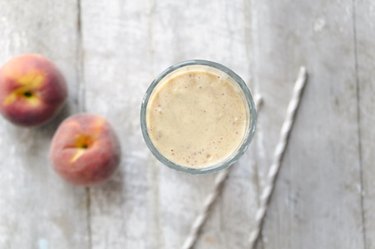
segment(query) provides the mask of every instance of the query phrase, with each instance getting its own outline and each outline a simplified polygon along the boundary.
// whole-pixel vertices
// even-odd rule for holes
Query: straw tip
[[[264,101],[262,95],[258,94],[255,94],[254,97],[254,101],[256,106],[259,107],[263,104]]]
[[[307,75],[307,70],[306,66],[302,65],[301,67],[300,65],[299,74],[304,76],[305,78]]]

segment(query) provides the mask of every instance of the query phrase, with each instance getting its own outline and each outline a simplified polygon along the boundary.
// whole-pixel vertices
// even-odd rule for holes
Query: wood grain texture
[[[144,144],[139,127],[139,110],[142,97],[153,78],[171,64],[188,59],[201,58],[220,62],[232,68],[247,80],[250,78],[250,63],[247,51],[245,27],[247,23],[244,14],[242,1],[196,1],[182,2],[167,0],[163,1],[114,1],[107,3],[100,1],[82,1],[82,24],[84,55],[84,79],[86,91],[85,95],[87,110],[107,116],[116,128],[121,140],[123,156],[121,168],[110,182],[102,186],[91,189],[92,244],[94,248],[179,248],[188,234],[191,224],[201,208],[203,199],[212,190],[214,175],[192,176],[176,172],[157,163]],[[252,180],[254,173],[250,155],[248,153],[233,170],[222,198],[215,209],[196,248],[245,248],[256,204],[256,189]]]
[[[358,135],[355,60],[352,1],[284,1],[254,1],[253,8],[256,21],[254,35],[258,42],[254,44],[255,58],[255,68],[254,77],[262,84],[260,88],[266,99],[265,114],[260,122],[264,138],[262,142],[267,153],[274,142],[274,125],[285,112],[285,91],[290,89],[296,71],[301,63],[307,66],[310,76],[288,149],[284,159],[284,163],[271,203],[263,233],[264,248],[364,248],[362,229],[361,184],[358,142]]]
[[[173,171],[157,162],[146,147],[140,131],[139,112],[142,97],[151,81],[170,64],[189,59],[208,59],[227,65],[244,78],[254,90],[263,96],[265,103],[259,117],[257,133],[249,150],[231,172],[223,193],[213,210],[195,248],[213,249],[246,248],[261,190],[268,170],[299,66],[306,65],[310,75],[269,211],[258,249],[341,248],[375,249],[375,204],[373,154],[375,94],[374,78],[375,60],[375,6],[372,0],[294,1],[249,0],[189,1],[157,0],[123,1],[76,0],[60,1],[16,1],[0,0],[0,65],[14,55],[27,52],[39,52],[54,60],[67,78],[70,94],[68,108],[50,125],[34,129],[17,128],[0,118],[0,249],[32,249],[94,248],[176,249],[180,247],[188,234],[191,224],[201,209],[203,201],[212,188],[215,175],[192,176]],[[121,139],[123,157],[121,167],[110,181],[86,191],[63,182],[51,169],[47,157],[50,140],[59,122],[67,115],[83,110],[107,116]]]
[[[68,108],[65,109],[65,113],[55,120],[52,124],[35,129],[19,128],[11,125],[1,117],[0,122],[0,248],[9,249],[37,248],[42,249],[54,248],[58,249],[75,248],[88,248],[85,192],[81,189],[72,187],[64,182],[52,171],[47,158],[50,141],[58,122],[69,112],[75,112],[77,104],[76,91],[78,82],[76,72],[77,10],[75,1],[52,2],[47,0],[37,1],[5,1],[0,1],[0,48],[0,64],[4,63],[13,56],[23,53],[34,52],[41,53],[52,59],[63,72],[69,84],[70,96]]]
[[[371,249],[375,248],[375,217],[374,213],[375,207],[375,188],[374,179],[375,173],[374,164],[375,158],[374,154],[375,146],[375,112],[375,47],[374,43],[375,31],[375,3],[372,1],[354,1],[354,20],[355,42],[357,54],[356,62],[357,72],[358,110],[358,114],[360,142],[359,143],[361,155],[360,161],[362,165],[363,173],[363,196],[364,216],[363,214],[364,226],[363,234],[364,236],[366,249]]]

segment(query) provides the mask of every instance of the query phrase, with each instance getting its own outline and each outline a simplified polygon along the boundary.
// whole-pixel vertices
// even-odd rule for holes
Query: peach
[[[0,113],[7,119],[16,125],[27,126],[37,126],[45,123],[55,116],[62,107],[67,97],[67,86],[64,78],[56,66],[52,62],[41,55],[35,54],[28,54],[15,57],[6,63],[0,70]]]
[[[101,182],[109,178],[118,166],[121,152],[119,143],[115,133],[108,121],[104,118],[100,116],[91,114],[77,114],[66,119],[58,128],[52,140],[50,151],[50,158],[55,169],[63,178],[72,183],[78,185],[90,185]]]

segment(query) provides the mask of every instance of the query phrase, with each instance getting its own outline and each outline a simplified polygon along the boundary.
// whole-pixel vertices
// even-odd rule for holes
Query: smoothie
[[[202,168],[212,166],[225,160],[233,154],[241,145],[247,133],[250,120],[249,109],[243,92],[237,83],[227,74],[215,68],[204,65],[188,65],[172,72],[162,79],[152,92],[146,110],[147,131],[154,146],[165,158],[178,165],[191,168]]]

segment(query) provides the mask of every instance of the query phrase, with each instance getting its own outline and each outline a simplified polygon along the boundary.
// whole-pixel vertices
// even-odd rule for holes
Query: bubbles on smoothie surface
[[[171,161],[187,167],[202,168],[220,162],[232,154],[240,145],[245,133],[248,116],[245,99],[235,82],[230,78],[219,73],[200,67],[181,70],[173,73],[161,82],[151,95],[147,109],[147,120],[150,139],[159,152]]]

